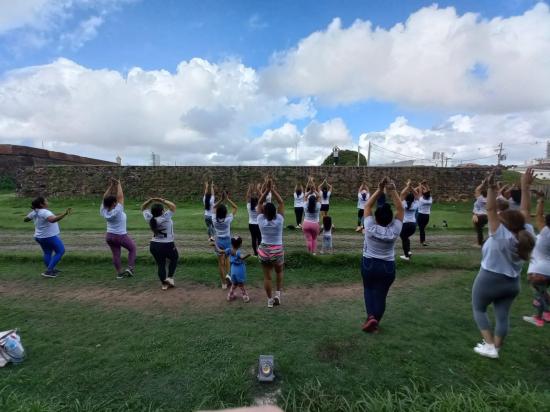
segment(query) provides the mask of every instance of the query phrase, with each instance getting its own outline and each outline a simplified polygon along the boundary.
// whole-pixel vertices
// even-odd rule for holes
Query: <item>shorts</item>
[[[280,265],[284,263],[284,250],[282,245],[270,245],[262,243],[258,249],[258,256],[261,263],[267,265],[271,264],[272,265]]]
[[[231,282],[234,284],[244,284],[246,281],[246,267],[243,263],[238,265],[231,265]]]
[[[320,211],[328,212],[329,210],[329,206],[331,205],[327,204],[321,204]]]
[[[231,238],[229,237],[218,237],[215,239],[216,247],[216,254],[219,256],[223,254],[219,250],[224,251],[229,248],[231,248]]]

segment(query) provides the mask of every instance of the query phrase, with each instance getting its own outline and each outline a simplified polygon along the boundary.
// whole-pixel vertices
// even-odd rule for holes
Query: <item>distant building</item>
[[[403,167],[424,166],[436,166],[438,165],[434,162],[428,160],[418,159],[410,159],[412,160],[396,161],[389,163],[379,165],[379,166],[394,167]]]
[[[151,165],[154,166],[160,166],[160,155],[158,154],[152,153],[151,156]]]
[[[550,141],[547,141],[546,152],[546,158],[533,159],[525,162],[525,165],[521,166],[517,166],[510,169],[520,173],[524,173],[527,167],[532,167],[538,179],[545,180],[550,180]]]

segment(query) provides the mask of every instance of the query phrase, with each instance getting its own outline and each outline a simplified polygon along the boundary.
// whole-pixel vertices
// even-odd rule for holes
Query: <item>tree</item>
[[[349,150],[339,150],[339,157],[338,166],[357,166],[357,151]],[[334,164],[332,153],[322,162],[322,166],[329,166]],[[367,162],[364,155],[360,154],[359,158],[360,162],[360,166],[366,166]]]

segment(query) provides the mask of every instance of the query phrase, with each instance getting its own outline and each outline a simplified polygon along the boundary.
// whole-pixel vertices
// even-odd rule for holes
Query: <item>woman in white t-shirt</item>
[[[136,246],[134,242],[128,234],[126,225],[127,217],[124,211],[124,197],[122,187],[120,181],[111,178],[110,184],[105,193],[100,208],[100,214],[106,221],[107,225],[106,242],[111,249],[113,264],[115,268],[117,279],[121,279],[134,276],[134,272],[136,259]],[[124,248],[128,250],[128,267],[124,270],[122,269],[121,256],[121,249]]]
[[[209,242],[213,243],[215,236],[215,230],[213,225],[214,207],[215,202],[214,185],[212,180],[210,187],[207,181],[204,185],[204,194],[202,200],[204,212],[204,219],[207,229],[207,233],[209,238]]]
[[[395,243],[402,230],[404,215],[404,209],[400,198],[393,183],[386,177],[379,183],[377,191],[370,197],[365,206],[365,232],[361,272],[364,289],[364,297],[367,315],[367,319],[362,326],[363,331],[371,333],[378,331],[380,322],[385,311],[387,295],[391,286],[395,279],[395,254],[394,249]],[[383,194],[385,189],[394,204],[396,210],[394,214],[389,203],[379,205],[373,215],[372,210],[378,199]]]
[[[302,228],[302,222],[304,211],[304,201],[305,197],[303,185],[295,185],[294,192],[294,208],[296,223],[297,228]]]
[[[327,182],[326,178],[321,184],[318,189],[318,193],[320,193],[321,209],[321,214],[323,217],[328,215],[329,210],[330,206],[330,198],[332,194],[333,190],[333,186]]]
[[[172,218],[176,210],[176,206],[174,203],[162,198],[150,198],[142,204],[141,209],[145,220],[148,222],[153,234],[150,244],[150,251],[156,262],[158,269],[158,276],[160,280],[162,290],[166,290],[171,287],[175,287],[174,276],[178,264],[179,254],[174,242],[174,234]],[[168,273],[165,269],[168,261]]]
[[[416,221],[416,214],[418,210],[418,202],[419,194],[413,186],[410,179],[407,182],[406,187],[401,191],[400,197],[404,210],[404,215],[403,226],[400,234],[404,255],[400,256],[401,260],[409,261],[412,254],[411,249],[410,237],[415,233],[417,224]]]
[[[369,189],[366,183],[362,183],[358,189],[357,200],[358,198],[357,205],[357,225],[356,232],[361,232],[364,227],[363,223],[364,211],[365,206],[370,196]]]
[[[429,246],[426,242],[426,235],[425,230],[429,222],[430,215],[433,202],[430,189],[426,181],[424,179],[417,188],[417,190],[420,195],[418,202],[418,210],[416,219],[419,227],[420,243],[424,246]]]
[[[231,223],[236,215],[238,208],[236,204],[230,199],[225,191],[224,191],[220,200],[214,205],[215,213],[213,223],[216,234],[215,241],[215,247],[218,258],[218,266],[222,288],[225,289],[231,285],[230,266],[230,259],[224,252],[229,248],[231,248]],[[226,201],[232,208],[232,212],[228,214],[227,206],[223,203]]]
[[[528,280],[534,292],[533,306],[535,310],[534,316],[523,316],[524,320],[539,327],[543,326],[545,322],[550,322],[550,297],[548,292],[550,287],[550,214],[544,215],[544,192],[537,192],[537,206],[535,218],[535,222],[539,232],[528,269]]]
[[[319,219],[321,207],[320,199],[320,195],[318,191],[307,192],[305,196],[307,201],[305,209],[305,214],[302,228],[307,248],[309,253],[316,254],[317,246],[317,238],[319,234]]]
[[[521,211],[508,210],[498,213],[496,203],[496,196],[497,188],[495,180],[495,174],[491,173],[486,182],[488,186],[487,195],[487,210],[489,229],[489,237],[483,245],[481,267],[475,279],[472,289],[472,298],[473,316],[484,340],[473,349],[479,355],[491,358],[498,358],[504,339],[508,332],[510,307],[520,290],[520,276],[524,263],[530,259],[530,254],[535,245],[534,228],[528,223],[530,219],[530,203],[529,188],[534,178],[533,170],[529,167],[522,177],[522,196]],[[495,319],[495,329],[493,334],[487,313],[487,307],[493,304]]]
[[[71,213],[72,209],[68,208],[63,214],[55,215],[48,209],[48,201],[43,197],[37,197],[32,201],[31,206],[32,210],[24,219],[25,222],[33,221],[35,226],[34,240],[41,246],[43,253],[43,259],[46,269],[42,274],[42,277],[55,278],[59,272],[56,267],[65,252],[64,244],[59,236],[60,232],[58,222]]]
[[[262,242],[258,249],[258,255],[263,269],[264,277],[264,286],[267,296],[267,304],[268,308],[281,304],[281,294],[283,282],[284,257],[283,240],[282,236],[284,220],[284,203],[280,195],[273,185],[272,181],[268,178],[266,185],[260,197],[257,208],[258,212],[258,216],[257,220],[262,236]],[[274,269],[276,276],[276,289],[274,297],[272,294],[272,273]],[[277,207],[271,202],[264,202],[269,192],[271,193],[277,203]]]
[[[486,206],[487,204],[487,195],[486,182],[487,181],[483,180],[480,185],[476,187],[474,194],[475,196],[475,200],[473,209],[473,213],[472,222],[475,228],[477,236],[477,241],[479,246],[482,246],[484,241],[483,230],[484,226],[488,223],[487,210]]]

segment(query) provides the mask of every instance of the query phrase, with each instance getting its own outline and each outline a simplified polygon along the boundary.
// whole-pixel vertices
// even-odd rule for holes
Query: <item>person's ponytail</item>
[[[529,232],[524,229],[517,232],[518,246],[518,255],[522,260],[529,261],[531,253],[535,246],[535,239],[533,235]]]
[[[159,233],[157,226],[157,221],[155,217],[152,217],[149,222],[150,227],[153,232],[155,236]]]

